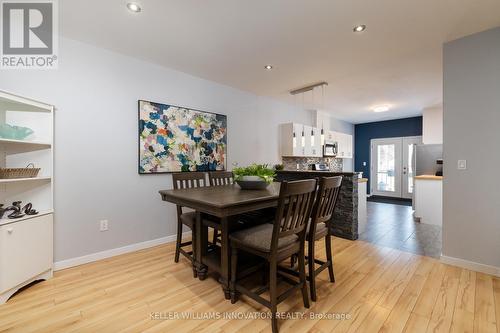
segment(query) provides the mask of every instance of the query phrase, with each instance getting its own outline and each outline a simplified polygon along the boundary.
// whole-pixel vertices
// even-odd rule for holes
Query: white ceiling
[[[293,103],[302,103],[302,97],[295,99],[288,94],[289,90],[323,80],[329,82],[324,109],[329,110],[333,116],[356,123],[418,115],[424,107],[442,103],[442,43],[451,40],[500,25],[500,0],[209,0],[138,0],[142,7],[142,13],[134,14],[125,9],[126,0],[60,0],[62,35],[113,50],[260,95],[275,97]],[[384,113],[373,113],[370,108],[380,104],[391,104],[391,111]],[[360,34],[353,33],[352,28],[358,24],[367,24],[367,30]],[[315,90],[314,100],[317,108],[321,102],[321,90]],[[311,108],[312,97],[310,93],[303,97],[305,106]],[[275,66],[272,71],[263,70],[266,63]]]

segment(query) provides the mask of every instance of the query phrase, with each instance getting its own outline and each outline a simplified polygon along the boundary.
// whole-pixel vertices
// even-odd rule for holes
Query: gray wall
[[[498,174],[500,160],[500,27],[447,43],[444,47],[444,150],[443,255],[493,266],[500,267],[500,180]],[[458,159],[467,159],[467,170],[457,170]]]
[[[228,115],[228,166],[237,161],[242,165],[253,162],[268,163],[280,163],[278,124],[292,122],[312,125],[310,113],[298,108],[175,71],[78,42],[62,38],[60,42],[60,64],[58,70],[20,70],[0,71],[0,89],[55,104],[55,260],[58,261],[175,234],[175,206],[160,201],[158,190],[172,187],[170,175],[137,175],[138,110],[136,100],[141,99],[190,107]],[[109,219],[109,231],[100,233],[98,225],[101,219]]]
[[[343,133],[352,135],[353,139],[353,150],[354,148],[354,124],[334,118],[335,117],[330,117],[330,130]],[[349,159],[343,159],[343,171],[346,172],[353,172],[354,162],[354,155],[353,153],[353,158]]]

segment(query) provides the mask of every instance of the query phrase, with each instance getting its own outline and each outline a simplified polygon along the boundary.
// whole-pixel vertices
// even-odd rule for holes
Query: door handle
[[[6,229],[8,234],[12,234],[14,230],[12,229],[14,228],[9,228],[7,229]]]

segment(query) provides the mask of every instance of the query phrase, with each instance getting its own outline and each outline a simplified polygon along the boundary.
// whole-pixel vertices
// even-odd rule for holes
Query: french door
[[[413,178],[415,175],[415,146],[421,143],[422,139],[419,135],[418,137],[401,137],[397,138],[371,139],[371,193],[377,195],[404,198],[412,198],[413,190]]]

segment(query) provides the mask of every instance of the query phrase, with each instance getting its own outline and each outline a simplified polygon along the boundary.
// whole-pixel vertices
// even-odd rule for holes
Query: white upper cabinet
[[[282,156],[297,157],[323,157],[323,148],[321,144],[321,129],[294,123],[289,123],[280,125],[281,153]],[[337,142],[338,146],[337,158],[352,158],[353,154],[353,140],[352,135],[330,131],[325,131],[325,143]]]
[[[331,141],[337,143],[337,158],[353,158],[353,140],[352,135],[347,134],[343,133],[330,131],[327,136],[325,140],[327,142]]]
[[[305,151],[302,146],[301,141],[302,125],[293,123],[289,123],[285,124],[280,124],[280,151],[282,156],[304,156]]]
[[[289,123],[280,125],[280,140],[281,154],[282,156],[301,157],[322,157],[322,149],[320,139],[320,130],[312,127],[294,123]]]
[[[347,134],[343,133],[337,133],[339,138],[338,143],[338,153],[339,151],[338,157],[343,158],[352,158],[353,154],[353,150],[352,135]]]

